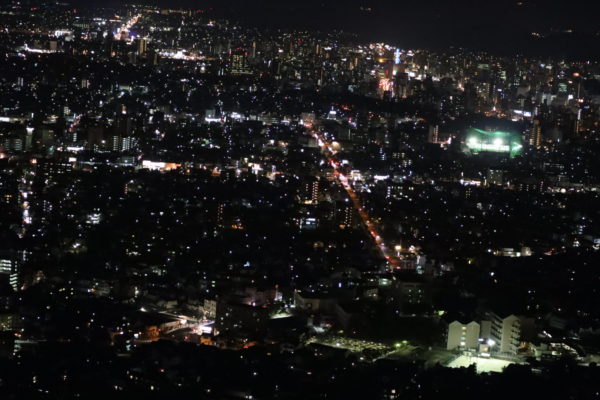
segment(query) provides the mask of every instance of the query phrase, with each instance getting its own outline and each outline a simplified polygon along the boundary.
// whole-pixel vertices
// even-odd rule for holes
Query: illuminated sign
[[[156,162],[147,160],[143,160],[142,163],[142,168],[151,170],[156,171],[168,171],[173,170],[180,167],[182,165],[180,164],[172,163],[160,162]]]

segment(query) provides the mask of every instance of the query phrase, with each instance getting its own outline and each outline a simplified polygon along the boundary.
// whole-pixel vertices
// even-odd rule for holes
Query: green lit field
[[[513,156],[518,154],[522,151],[523,147],[521,143],[521,139],[519,135],[511,132],[501,131],[488,131],[472,128],[468,133],[466,137],[466,145],[469,150],[474,153],[488,152],[501,153],[507,153]]]

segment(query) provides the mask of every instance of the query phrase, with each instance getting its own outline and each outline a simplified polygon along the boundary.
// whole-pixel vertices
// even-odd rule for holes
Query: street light
[[[395,250],[397,254],[398,258],[400,255],[400,253],[402,249],[402,246],[400,245],[395,245]]]

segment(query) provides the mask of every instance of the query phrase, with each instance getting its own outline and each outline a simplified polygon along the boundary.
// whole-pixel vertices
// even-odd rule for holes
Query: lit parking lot
[[[380,351],[391,350],[390,346],[380,343],[368,341],[339,337],[315,338],[317,337],[309,339],[308,343],[316,343],[327,346],[349,350],[353,352],[360,352],[366,350],[373,350]]]
[[[502,372],[505,367],[513,363],[513,362],[504,360],[491,358],[474,357],[462,355],[450,362],[447,366],[451,368],[469,367],[470,365],[475,364],[478,373],[493,372]]]

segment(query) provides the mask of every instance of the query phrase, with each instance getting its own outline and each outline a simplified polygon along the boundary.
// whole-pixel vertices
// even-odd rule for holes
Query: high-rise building
[[[488,312],[480,322],[474,321],[463,323],[459,321],[454,321],[448,325],[447,340],[447,350],[460,349],[468,349],[473,350],[477,349],[481,352],[509,355],[513,355],[517,354],[521,342],[522,330],[522,320],[528,326],[528,319],[523,317],[519,317],[512,314],[504,317],[499,315],[494,312]]]
[[[438,143],[439,137],[439,125],[430,125],[429,128],[428,139],[428,143]]]
[[[239,49],[232,52],[230,56],[230,70],[232,74],[244,74],[249,72],[248,67],[248,53],[243,50]]]
[[[114,125],[115,133],[122,136],[126,137],[131,135],[133,128],[133,120],[127,114],[123,113],[115,117]]]
[[[109,140],[106,147],[111,150],[117,152],[123,152],[134,149],[136,145],[137,141],[135,137],[129,136],[112,135]]]
[[[223,227],[225,216],[225,210],[226,206],[225,203],[220,203],[217,205],[216,214],[216,218],[217,226]]]
[[[396,97],[402,98],[406,98],[408,94],[409,77],[407,73],[398,71],[394,78],[394,88],[396,92]]]
[[[18,291],[20,286],[19,268],[21,261],[17,256],[18,255],[9,252],[0,254],[0,274],[7,278],[9,283],[13,289],[13,290]]]
[[[466,111],[470,112],[474,112],[476,108],[477,104],[477,89],[473,83],[470,82],[464,85],[464,102],[465,102],[464,106]]]
[[[144,38],[139,38],[136,43],[137,53],[138,55],[143,56],[146,54],[147,50],[147,40]]]
[[[453,321],[448,325],[447,340],[447,350],[464,349],[477,349],[479,345],[480,332],[481,328],[480,324],[474,321],[467,323],[462,323],[458,321]]]
[[[24,139],[24,150],[27,151],[31,150],[32,146],[33,146],[33,138],[34,128],[30,127],[27,127]]]
[[[521,335],[521,323],[520,318],[512,314],[505,317],[503,317],[491,311],[481,323],[481,337],[491,340],[494,344],[491,350],[495,352],[514,355],[516,354],[519,347]]]
[[[1,147],[5,150],[17,152],[19,152],[23,150],[23,140],[19,137],[16,135],[10,135],[4,138],[3,138],[1,144],[0,142]]]
[[[542,127],[541,120],[536,118],[533,122],[533,126],[531,130],[530,137],[530,145],[538,149],[541,148],[542,142]]]
[[[320,185],[319,179],[315,178],[311,178],[306,180],[303,184],[300,196],[303,203],[308,204],[314,204],[318,203],[319,193],[319,183]]]
[[[53,129],[44,127],[40,129],[36,129],[35,134],[35,142],[38,149],[47,148],[54,145],[56,140],[56,135]]]
[[[355,211],[353,205],[350,201],[338,201],[336,205],[336,216],[337,222],[341,227],[346,228],[351,228],[354,226],[355,218]]]

